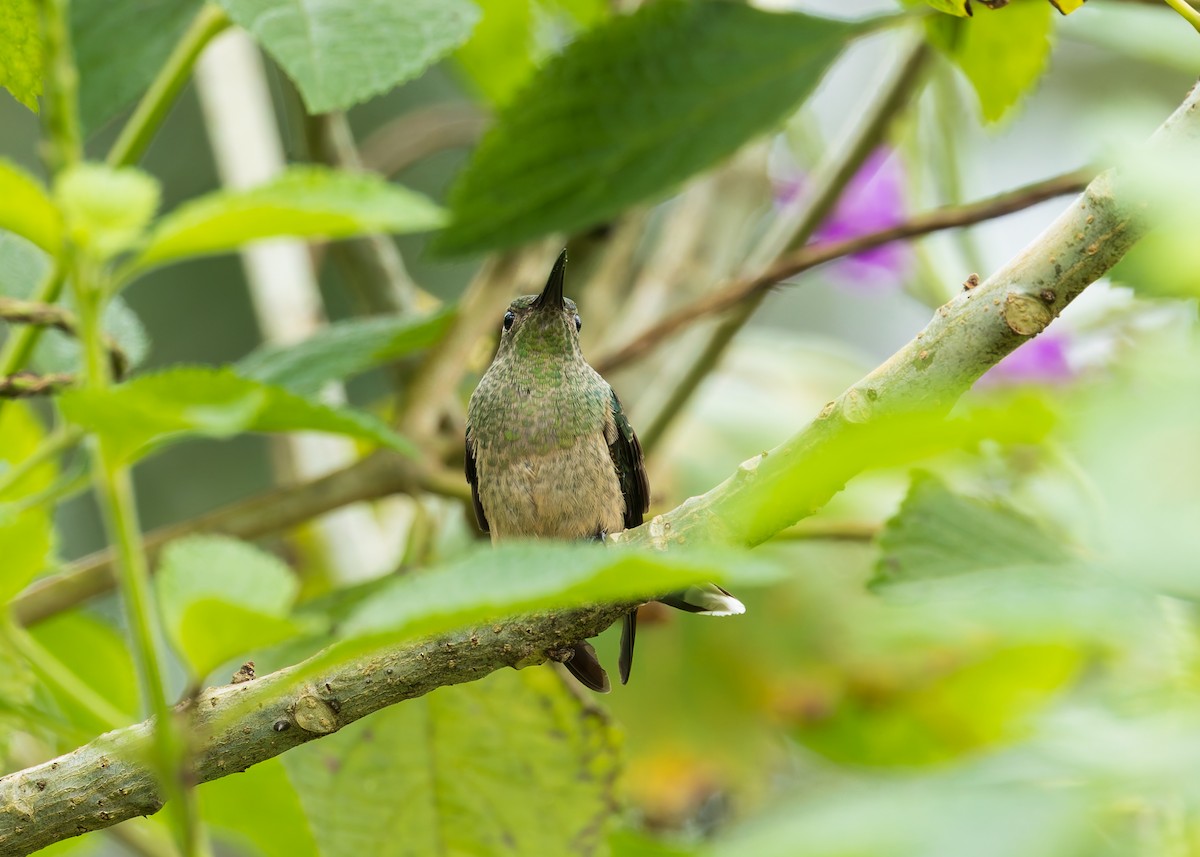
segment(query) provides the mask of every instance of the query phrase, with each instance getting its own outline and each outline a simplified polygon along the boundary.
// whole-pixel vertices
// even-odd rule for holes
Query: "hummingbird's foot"
[[[564,663],[568,661],[573,657],[575,652],[574,647],[548,649],[545,653],[549,660],[560,663]]]

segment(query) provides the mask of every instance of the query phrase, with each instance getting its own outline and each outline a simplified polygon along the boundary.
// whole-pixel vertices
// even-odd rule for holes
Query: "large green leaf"
[[[641,200],[667,191],[691,175],[708,167],[781,120],[812,91],[822,74],[859,27],[855,25],[797,14],[771,14],[737,3],[660,0],[591,30],[543,68],[499,116],[450,196],[453,221],[438,243],[444,251],[462,253],[513,245],[552,231],[574,231],[600,222]]]
[[[292,857],[318,854],[317,845],[296,792],[289,780],[281,759],[274,758],[252,766],[236,776],[226,776],[206,784],[197,791],[204,819],[213,830],[216,838],[229,840],[237,847],[236,854],[259,854],[263,857]]]
[[[163,552],[155,582],[159,603],[168,635],[197,678],[201,678],[232,657],[288,639],[303,629],[301,625],[287,617],[299,588],[298,580],[280,560],[246,543],[222,536],[195,536],[170,543]]]
[[[23,237],[52,254],[58,252],[62,239],[62,219],[56,207],[40,183],[25,171],[8,160],[0,158],[0,229],[5,229]]]
[[[60,396],[60,408],[68,419],[106,437],[116,457],[130,461],[154,446],[191,434],[223,439],[246,431],[273,432],[312,431],[340,434],[378,443],[412,455],[412,446],[371,415],[344,408],[335,408],[308,400],[280,388],[238,376],[229,368],[197,367],[175,367],[104,390],[72,389]]]
[[[229,252],[252,241],[281,236],[318,237],[333,239],[375,232],[402,233],[427,231],[443,225],[443,211],[425,197],[373,175],[335,171],[316,167],[294,167],[265,185],[242,191],[221,191],[192,200],[161,219],[136,261],[136,268],[150,267],[193,256]]]
[[[453,311],[447,310],[419,318],[399,317],[358,318],[335,323],[321,329],[300,344],[285,346],[264,346],[248,355],[236,365],[237,371],[246,377],[280,386],[300,395],[315,395],[327,381],[347,378],[429,347],[441,339],[453,318]]]
[[[70,7],[72,47],[80,74],[79,93],[81,120],[86,132],[95,131],[116,113],[136,99],[148,86],[203,4],[202,0],[72,0]]]
[[[938,578],[989,570],[1066,565],[1072,556],[1059,538],[1054,538],[1031,519],[1001,503],[984,501],[952,492],[935,476],[925,473],[916,475],[909,493],[896,516],[890,521],[880,540],[881,552],[877,575],[881,581],[902,582]]]
[[[43,55],[43,41],[37,3],[33,0],[0,0],[0,56],[3,60],[0,64],[0,86],[4,87],[21,103],[34,112],[38,111],[37,98],[42,91]]]
[[[79,610],[72,610],[52,617],[33,626],[29,631],[36,641],[83,682],[133,721],[139,710],[136,671],[124,634],[108,623]],[[57,693],[60,703],[81,727],[95,727],[94,716],[76,710],[80,701]]]
[[[466,39],[480,14],[470,0],[356,0],[352,3],[313,3],[302,0],[218,0],[232,19],[251,33],[294,80],[311,114],[347,108],[416,76]]]
[[[381,711],[322,740],[286,753],[282,761],[300,797],[323,857],[456,855],[524,857],[528,855],[589,855],[602,852],[606,823],[613,813],[617,739],[603,715],[583,705],[553,672],[542,670],[496,673],[482,680],[442,690]]]
[[[450,565],[430,573],[400,578],[359,607],[341,627],[346,636],[386,634],[390,640],[406,639],[451,630],[474,621],[487,621],[501,615],[592,603],[650,598],[703,582],[757,585],[778,578],[779,571],[772,562],[746,551],[710,549],[660,551],[606,548],[602,546],[536,542],[519,542],[477,551]]]
[[[959,67],[975,89],[984,119],[990,122],[998,121],[1033,87],[1045,69],[1051,52],[1053,29],[1053,10],[1049,3],[1038,0],[1023,0],[996,10],[983,9],[969,19],[956,19],[946,16],[930,18],[928,25],[931,40]]]

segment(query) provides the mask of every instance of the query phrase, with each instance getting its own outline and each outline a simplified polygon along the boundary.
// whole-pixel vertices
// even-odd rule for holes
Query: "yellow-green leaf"
[[[21,103],[34,112],[38,112],[37,97],[42,93],[43,41],[38,10],[35,0],[0,0],[0,86],[4,86]]]
[[[52,254],[56,254],[60,248],[62,236],[62,222],[58,210],[41,184],[32,176],[10,161],[0,158],[0,228],[8,230],[25,238]]]
[[[105,259],[130,248],[137,243],[158,207],[160,192],[158,182],[152,176],[134,167],[113,168],[97,163],[83,163],[69,168],[56,179],[54,195],[64,215],[69,235],[76,244],[89,250],[98,258]]]

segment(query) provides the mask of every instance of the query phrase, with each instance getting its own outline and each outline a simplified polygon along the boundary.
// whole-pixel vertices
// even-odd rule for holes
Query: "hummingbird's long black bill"
[[[536,309],[563,309],[565,305],[563,299],[565,272],[565,267],[567,259],[567,251],[565,247],[557,259],[542,292],[531,306]]]

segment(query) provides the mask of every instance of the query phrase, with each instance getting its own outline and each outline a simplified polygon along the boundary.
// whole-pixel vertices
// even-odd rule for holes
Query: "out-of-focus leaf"
[[[116,457],[130,461],[157,445],[191,434],[223,439],[246,431],[269,432],[313,431],[346,435],[412,454],[412,445],[369,414],[310,401],[282,389],[238,376],[229,368],[177,367],[136,379],[105,390],[75,388],[65,392],[59,403],[66,418],[106,437]]]
[[[170,543],[163,552],[155,582],[166,631],[198,679],[235,656],[288,639],[303,629],[301,625],[287,617],[299,588],[298,580],[280,560],[246,543],[220,536],[194,536]]]
[[[1050,0],[1051,4],[1063,15],[1068,15],[1082,7],[1087,0]]]
[[[72,49],[80,73],[79,92],[81,120],[85,131],[89,133],[98,129],[115,114],[143,93],[202,6],[202,0],[162,0],[155,2],[140,0],[72,0],[70,7]]]
[[[230,840],[238,849],[237,853],[254,853],[269,857],[288,857],[320,853],[297,794],[288,777],[281,759],[275,758],[251,766],[239,775],[223,777],[206,784],[197,792],[205,822],[213,828],[216,837]]]
[[[476,0],[482,11],[482,17],[469,39],[455,54],[455,58],[474,86],[486,100],[496,106],[506,103],[533,73],[542,55],[550,51],[557,51],[572,34],[602,21],[608,11],[604,2],[596,0]],[[558,44],[542,45],[552,39]]]
[[[1084,796],[1073,790],[1029,783],[991,782],[984,776],[967,775],[889,781],[886,785],[842,789],[806,800],[802,797],[783,802],[771,815],[750,823],[701,852],[706,857],[731,857],[748,854],[757,857],[792,857],[800,852],[809,857],[915,857],[926,855],[970,854],[974,857],[1000,857],[1019,853],[1025,857],[1052,857],[1101,853],[1102,832],[1097,830],[1087,812]]]
[[[990,123],[999,120],[1033,87],[1046,67],[1052,47],[1053,10],[1049,4],[1024,0],[996,10],[984,9],[969,19],[957,20],[941,15],[928,20],[929,38],[960,68],[972,85],[979,99],[983,118]]]
[[[834,707],[800,723],[794,734],[801,743],[840,763],[856,765],[908,766],[943,762],[983,748],[1025,736],[1032,715],[1039,711],[1075,676],[1084,660],[1080,648],[1061,644],[1027,644],[934,651],[911,667],[886,673],[866,669],[851,677]]]
[[[449,566],[426,574],[402,577],[367,601],[341,626],[346,637],[385,633],[389,639],[406,639],[454,629],[471,622],[535,610],[661,595],[703,582],[755,585],[777,578],[779,572],[773,564],[745,551],[711,549],[661,552],[542,542],[538,543],[510,543],[497,548],[480,550]]]
[[[971,0],[925,0],[926,4],[936,10],[960,17],[967,17],[972,14],[971,5]]]
[[[427,231],[443,225],[443,210],[425,197],[373,175],[335,171],[316,167],[294,167],[270,182],[250,190],[220,191],[193,200],[163,217],[150,235],[135,264],[142,269],[193,256],[230,252],[252,241],[281,236],[320,237],[334,239],[375,232],[403,233]]]
[[[55,205],[40,183],[25,171],[10,161],[0,158],[0,229],[5,229],[23,237],[50,253],[57,253],[62,240],[62,219]]]
[[[915,476],[909,493],[896,516],[889,522],[880,540],[881,554],[877,571],[879,580],[900,582],[943,577],[1004,568],[1065,565],[1072,556],[1062,542],[1044,531],[1031,519],[1000,503],[983,501],[952,492],[933,474],[920,473]]]
[[[17,734],[19,728],[39,719],[32,707],[36,682],[29,665],[4,641],[0,639],[0,761],[4,761],[10,748],[10,742]],[[20,765],[8,765],[15,769]]]
[[[384,857],[435,853],[521,857],[525,855],[592,855],[603,851],[606,822],[612,813],[617,739],[602,714],[581,704],[554,673],[544,670],[506,671],[385,709],[326,738],[289,752],[282,760],[308,814],[309,821],[323,857],[354,857],[367,853]]]
[[[135,167],[113,168],[97,163],[83,163],[68,168],[55,179],[54,195],[63,213],[68,233],[76,244],[90,249],[98,258],[105,259],[132,247],[139,239],[158,207],[160,189],[156,179]]]
[[[453,310],[446,310],[419,318],[403,317],[358,318],[335,323],[321,329],[299,344],[287,346],[262,346],[239,362],[235,368],[243,376],[282,387],[300,395],[315,395],[326,382],[347,378],[429,347],[440,340],[454,317]]]
[[[28,298],[47,273],[50,262],[45,253],[27,239],[11,232],[0,230],[0,294],[10,297]]]
[[[21,103],[34,112],[38,112],[37,97],[42,93],[43,53],[43,43],[39,13],[35,0],[0,0],[0,57],[4,58],[0,65],[0,86],[4,87]]]
[[[358,0],[349,4],[308,3],[303,0],[218,0],[232,19],[250,32],[295,82],[311,114],[349,107],[416,76],[467,38],[480,13],[469,0]]]
[[[138,711],[138,692],[135,668],[125,637],[110,625],[78,610],[56,615],[31,627],[29,631],[36,641],[80,679],[132,720]],[[79,703],[61,696],[60,703],[68,710]],[[92,726],[95,720],[82,717],[76,719],[81,725]]]
[[[23,588],[36,574],[44,570],[49,559],[52,545],[52,524],[49,511],[40,505],[17,513],[0,506],[0,589],[0,604],[4,604]],[[14,467],[37,449],[44,435],[40,422],[24,402],[8,402],[0,412],[0,459],[4,471]],[[0,500],[12,500],[47,487],[54,479],[56,468],[53,462],[48,462],[31,471],[0,496]]]
[[[860,28],[851,24],[797,14],[766,13],[738,3],[692,3],[685,0],[660,0],[594,28],[545,65],[500,115],[451,193],[452,223],[437,242],[443,251],[461,253],[511,246],[552,231],[573,231],[599,223],[640,200],[668,191],[690,175],[707,168],[783,118],[811,92],[830,63]]]

